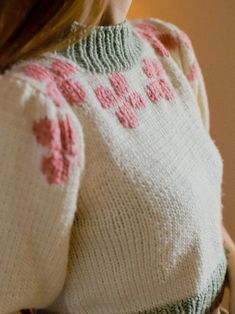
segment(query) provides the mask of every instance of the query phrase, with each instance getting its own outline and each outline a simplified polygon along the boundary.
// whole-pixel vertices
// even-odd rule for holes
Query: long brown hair
[[[36,57],[45,52],[61,49],[81,39],[88,34],[91,29],[100,21],[107,2],[106,0],[14,0],[0,0],[0,72],[2,73],[14,63],[22,59],[27,58]],[[85,26],[81,28],[77,27],[75,28],[71,27],[74,20]]]

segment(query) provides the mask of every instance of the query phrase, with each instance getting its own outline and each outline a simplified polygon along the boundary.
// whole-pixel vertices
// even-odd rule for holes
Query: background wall
[[[223,202],[224,206],[223,212],[224,220],[224,224],[235,241],[235,137],[235,32],[235,0],[180,0],[176,1],[168,0],[134,0],[130,11],[129,18],[152,17],[156,17],[168,21],[177,25],[187,33],[191,39],[196,54],[204,75],[210,108],[210,113],[211,135],[220,151],[224,162]]]

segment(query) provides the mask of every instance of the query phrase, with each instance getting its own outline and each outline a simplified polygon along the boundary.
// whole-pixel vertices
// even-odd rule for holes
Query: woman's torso
[[[221,187],[223,171],[223,162],[218,149],[202,123],[196,99],[187,80],[171,56],[167,57],[157,54],[148,41],[142,41],[143,49],[129,70],[107,73],[92,73],[76,65],[76,73],[64,78],[64,82],[70,80],[77,83],[70,85],[63,83],[59,84],[58,89],[68,100],[82,127],[85,143],[85,167],[81,183],[71,237],[67,276],[63,289],[53,304],[47,309],[56,313],[106,314],[135,313],[166,313],[171,309],[177,311],[181,309],[190,312],[206,309],[215,298],[221,287],[226,269],[226,264],[221,233],[222,214],[221,209]],[[59,60],[65,65],[68,60],[64,57],[51,54],[46,63],[41,62],[41,67]],[[99,55],[95,61],[94,56],[87,55],[85,61],[89,63],[95,62],[94,68],[102,67]],[[129,47],[127,42],[123,43],[120,36],[120,47]],[[121,51],[123,57],[128,58],[127,51]],[[114,63],[121,56],[111,56]]]

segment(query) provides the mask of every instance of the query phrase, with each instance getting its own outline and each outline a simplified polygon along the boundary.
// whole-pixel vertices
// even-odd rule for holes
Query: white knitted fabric
[[[97,27],[89,37],[67,54],[58,52],[45,54],[42,58],[18,63],[0,77],[0,225],[0,314],[14,313],[23,308],[44,309],[43,313],[73,314],[188,313],[207,313],[220,301],[227,264],[222,239],[222,197],[223,159],[209,132],[209,108],[203,76],[190,40],[185,32],[174,24],[158,19],[143,20],[127,21],[112,27]]]

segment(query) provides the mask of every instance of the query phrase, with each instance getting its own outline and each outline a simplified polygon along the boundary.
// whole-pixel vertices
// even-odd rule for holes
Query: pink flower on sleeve
[[[46,175],[47,181],[50,184],[60,184],[66,181],[69,177],[71,173],[72,167],[72,162],[70,158],[65,154],[62,154],[56,151],[55,150],[50,157],[43,156],[41,166],[41,170],[44,175]]]
[[[166,57],[164,56],[169,57],[170,55],[170,53],[169,52],[158,38],[154,38],[151,40],[152,44],[152,45],[157,53],[160,55]]]
[[[191,66],[188,73],[187,72],[187,76],[186,74],[188,80],[191,81],[195,80],[198,76],[199,72],[199,66],[197,60],[195,60]]]
[[[73,123],[71,117],[68,115],[66,115],[64,119],[60,120],[59,119],[59,123],[61,134],[61,142],[62,150],[66,155],[75,156],[79,153],[78,152],[76,145],[77,137],[75,129],[73,127]]]
[[[158,31],[156,26],[150,23],[146,23],[140,22],[142,23],[137,23],[136,26],[139,30],[140,31],[144,33],[148,33],[154,35],[158,32]]]
[[[140,23],[136,25],[138,31],[141,37],[149,41],[155,50],[158,54],[164,57],[169,57],[170,55],[169,51],[166,48],[163,44],[160,39],[160,33],[158,29],[157,30],[157,26],[150,23]]]
[[[29,76],[34,79],[40,81],[46,80],[50,80],[53,79],[53,76],[51,72],[46,68],[37,63],[30,63],[23,67],[23,72],[28,76]]]
[[[177,37],[174,35],[170,33],[163,33],[158,35],[159,39],[164,46],[165,47],[170,50],[175,50],[179,45],[179,41],[178,37]]]
[[[80,154],[78,146],[78,139],[76,131],[73,125],[72,118],[67,114],[64,119],[58,120],[50,119],[47,117],[42,118],[37,121],[34,121],[32,129],[37,142],[43,146],[47,148],[50,155],[42,157],[41,166],[41,170],[44,175],[46,175],[47,181],[50,184],[54,183],[57,184],[61,184],[69,178],[71,171],[73,160],[77,160],[76,164],[79,168],[80,164]]]
[[[36,121],[34,121],[32,129],[38,143],[42,145],[43,146],[47,147],[51,150],[59,150],[61,149],[61,145],[60,132],[58,120],[54,120],[50,119],[46,116],[46,117],[40,119]]]
[[[46,87],[48,96],[49,96],[57,107],[61,108],[65,106],[66,104],[65,100],[60,91],[57,87],[56,83],[53,81],[49,81],[51,82],[48,82]]]

